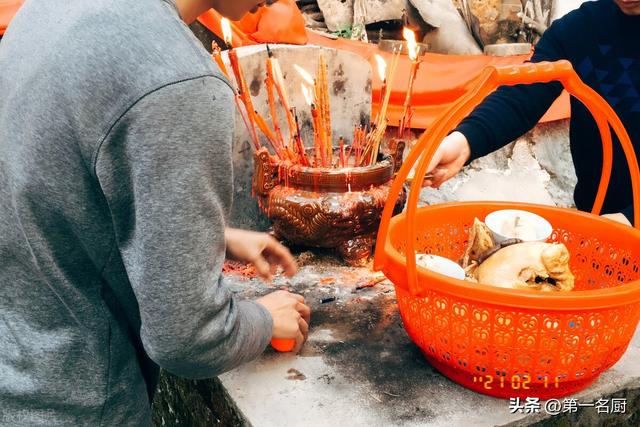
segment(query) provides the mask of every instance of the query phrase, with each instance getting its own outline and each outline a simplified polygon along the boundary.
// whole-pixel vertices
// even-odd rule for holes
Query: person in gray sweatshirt
[[[299,349],[307,335],[309,311],[302,297],[282,290],[255,301],[238,301],[226,287],[220,271],[226,255],[254,263],[264,277],[280,264],[290,276],[297,270],[292,255],[269,235],[225,228],[232,201],[232,170],[233,94],[230,84],[186,25],[211,6],[233,20],[263,5],[257,0],[27,0],[12,22],[0,44],[0,425],[150,425],[150,403],[160,367],[187,378],[212,377],[259,356],[272,338],[295,338]]]

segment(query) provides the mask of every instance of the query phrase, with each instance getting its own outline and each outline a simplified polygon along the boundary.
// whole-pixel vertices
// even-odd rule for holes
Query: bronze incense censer
[[[253,188],[261,210],[270,220],[277,236],[291,243],[310,247],[335,248],[349,265],[364,265],[370,257],[382,213],[394,175],[401,165],[405,142],[398,142],[392,155],[379,155],[377,162],[367,166],[334,168],[305,166],[283,162],[273,156],[264,148],[255,153]],[[406,201],[406,192],[396,202],[394,215],[402,210]]]

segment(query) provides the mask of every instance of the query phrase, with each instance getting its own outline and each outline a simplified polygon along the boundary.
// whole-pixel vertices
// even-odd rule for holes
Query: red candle
[[[419,48],[415,39],[415,33],[407,28],[404,28],[403,35],[406,39],[409,56],[412,61],[409,81],[404,103],[402,116],[398,131],[398,135],[401,139],[404,135],[404,131],[407,123],[413,85],[420,63],[419,56],[418,58]]]
[[[226,66],[223,61],[221,55],[221,50],[218,44],[214,41],[212,41],[212,56],[215,61],[220,69],[227,78],[229,79],[229,75]]]

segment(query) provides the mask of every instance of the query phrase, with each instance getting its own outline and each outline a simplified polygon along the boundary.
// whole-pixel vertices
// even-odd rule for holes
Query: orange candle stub
[[[283,352],[290,352],[294,349],[295,345],[295,339],[285,339],[273,338],[271,341],[271,345],[276,351]]]

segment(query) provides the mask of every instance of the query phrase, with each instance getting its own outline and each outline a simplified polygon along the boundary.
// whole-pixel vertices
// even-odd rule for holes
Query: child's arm
[[[297,271],[297,266],[295,261],[289,250],[269,234],[258,232],[227,227],[225,230],[225,239],[226,243],[227,257],[238,261],[250,263],[254,265],[259,276],[265,280],[271,280],[278,266],[281,266],[286,276],[290,277],[294,276]]]

